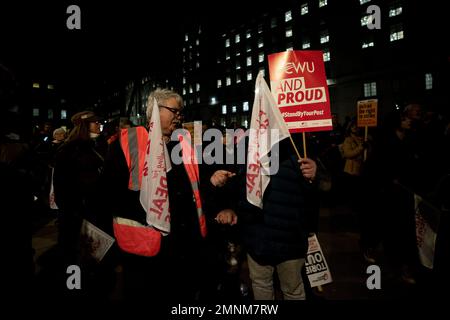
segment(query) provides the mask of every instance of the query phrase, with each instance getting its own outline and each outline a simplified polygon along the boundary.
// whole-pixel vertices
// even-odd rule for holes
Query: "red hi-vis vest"
[[[195,151],[191,146],[190,138],[183,137],[183,135],[179,135],[178,138],[180,142],[182,149],[182,153],[184,166],[189,178],[192,188],[196,205],[199,222],[200,229],[202,237],[206,237],[207,232],[206,223],[206,219],[202,207],[202,202],[200,194],[199,185],[200,181],[198,163]]]
[[[137,255],[151,257],[158,254],[161,246],[162,233],[151,226],[144,225],[134,220],[127,219],[120,217],[115,217],[113,222],[114,234],[118,244],[121,249],[126,252]],[[129,190],[140,191],[148,139],[148,131],[143,127],[132,127],[134,128],[122,129],[120,135],[120,143],[129,169],[130,175],[128,186]],[[194,150],[191,146],[189,138],[185,139],[180,134],[179,139],[181,144],[184,166],[190,180],[195,200],[201,233],[202,237],[206,237],[207,232],[205,216],[202,209],[202,203],[199,188],[199,171],[198,164]]]
[[[113,224],[114,233],[118,246],[124,251],[135,255],[151,257],[159,253],[161,245],[161,233],[150,226],[144,225],[134,220],[118,217],[114,217]],[[127,165],[129,169],[130,176],[128,184],[128,189],[135,191],[139,191],[141,186],[142,178],[142,173],[144,165],[148,138],[148,132],[144,127],[140,126],[120,130],[120,144],[126,160]]]
[[[139,191],[141,186],[142,178],[142,174],[144,166],[148,137],[148,132],[144,127],[140,126],[126,129],[122,129],[120,133],[120,143],[125,156],[128,167],[130,172],[130,176],[128,186],[129,189],[135,191]]]

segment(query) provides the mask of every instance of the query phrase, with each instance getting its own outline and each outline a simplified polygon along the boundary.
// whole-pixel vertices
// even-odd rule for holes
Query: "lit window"
[[[273,28],[277,27],[277,18],[275,17],[274,16],[271,20],[271,28]]]
[[[53,109],[48,109],[48,119],[53,119]]]
[[[198,47],[199,43],[199,39],[196,39],[196,44]]]
[[[398,4],[396,5],[394,5],[390,7],[389,13],[389,17],[394,17],[400,15],[402,12],[402,6]]]
[[[323,54],[323,58],[324,62],[330,61],[330,53],[329,49],[324,49]]]
[[[241,81],[241,77],[238,73],[238,75],[236,75],[236,83],[240,83]]]
[[[217,64],[220,64],[221,63],[220,58],[217,58]]]
[[[230,47],[230,39],[226,39],[225,42],[225,47]]]
[[[247,39],[251,38],[251,32],[249,31],[247,31],[246,36]]]
[[[189,93],[193,93],[193,89],[191,84],[189,87]]]
[[[216,97],[211,97],[211,104],[213,105],[217,103]]]
[[[370,0],[360,0],[360,4],[362,5],[368,2],[370,2]]]
[[[187,89],[183,88],[183,95],[186,95],[186,90]]]
[[[222,114],[227,114],[227,106],[226,105],[222,105]]]
[[[246,48],[246,52],[251,52],[252,49],[250,44],[247,44]]]
[[[425,89],[428,90],[432,89],[433,85],[433,78],[431,73],[426,73],[425,76]]]
[[[261,24],[259,25],[258,26],[258,34],[261,34],[263,32],[263,28]]]
[[[237,70],[241,69],[240,61],[236,61],[236,68]]]
[[[304,15],[308,13],[308,4],[304,3],[306,4],[302,4],[301,7],[301,15]]]
[[[377,92],[376,86],[376,82],[372,82],[368,83],[364,83],[364,97],[371,97],[376,96]]]
[[[402,24],[395,24],[397,25],[391,26],[390,35],[390,42],[391,42],[403,39],[404,37],[403,27]]]
[[[262,76],[265,76],[265,70],[266,69],[263,68],[259,69],[259,72],[262,72]]]
[[[186,84],[186,79],[187,78],[183,77],[183,84]]]
[[[199,68],[200,67],[200,63],[198,62],[196,62],[196,68]]]
[[[196,100],[196,101],[199,105],[200,101],[200,97],[197,97]]]
[[[304,40],[306,41],[303,41],[302,45],[302,49],[305,49],[310,48],[310,44],[309,40]]]
[[[246,61],[246,65],[249,66],[253,65],[252,64],[252,57],[247,57]]]
[[[366,15],[362,17],[361,20],[361,26],[364,26],[368,25],[369,19],[371,19],[371,15]]]
[[[196,92],[199,92],[200,90],[200,85],[198,82],[196,85]]]
[[[291,21],[292,19],[292,13],[291,11],[287,11],[285,14],[285,22]]]
[[[187,43],[188,39],[188,34],[185,34],[185,40]]]
[[[37,108],[33,108],[33,115],[34,117],[38,117],[39,115],[39,109]]]
[[[323,30],[322,32],[321,30],[320,38],[320,42],[321,44],[329,42],[329,35],[328,30]]]
[[[221,88],[222,84],[222,83],[221,79],[218,79],[217,82],[217,88]]]
[[[319,0],[319,8],[322,7],[326,6],[327,4],[327,0]]]
[[[61,109],[61,119],[66,119],[67,117],[67,111],[63,109],[62,111]]]
[[[186,48],[184,46],[183,48],[183,52],[186,52]]]
[[[54,85],[50,84],[48,84],[47,87],[47,89],[52,90],[54,89]]]
[[[263,39],[259,39],[258,42],[258,48],[262,48],[264,46],[264,42]]]
[[[250,102],[247,101],[243,102],[243,111],[249,111],[249,103]]]
[[[285,33],[286,37],[292,37],[292,28],[290,27],[288,28],[287,28]]]
[[[231,84],[231,78],[230,77],[226,77],[226,86],[230,86]]]
[[[237,111],[237,107],[236,106],[232,106],[232,113],[236,113]]]
[[[229,60],[230,58],[230,53],[228,52],[226,52],[226,60]]]
[[[248,81],[252,80],[252,73],[253,72],[249,71],[247,73],[247,81]]]
[[[258,58],[258,62],[260,63],[264,61],[264,53],[259,53]]]
[[[32,87],[35,88],[40,88],[40,84],[38,83],[33,83]]]
[[[235,43],[239,43],[240,41],[240,36],[241,35],[237,34],[235,36]]]
[[[374,42],[372,41],[364,41],[362,44],[362,49],[368,48],[370,47],[374,47]]]

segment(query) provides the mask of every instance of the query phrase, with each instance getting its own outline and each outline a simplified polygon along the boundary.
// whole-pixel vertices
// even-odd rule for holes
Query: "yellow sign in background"
[[[357,108],[357,126],[360,127],[376,127],[377,125],[377,104],[378,100],[376,99],[372,99],[370,100],[366,100],[358,101]]]

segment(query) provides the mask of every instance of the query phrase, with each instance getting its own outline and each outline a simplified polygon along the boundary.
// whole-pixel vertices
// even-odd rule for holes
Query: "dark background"
[[[77,86],[80,78],[86,86],[90,82],[105,78],[109,79],[129,77],[163,69],[173,68],[176,50],[180,51],[182,25],[190,22],[210,20],[221,23],[229,23],[245,15],[261,11],[261,5],[256,5],[256,1],[241,3],[237,0],[221,1],[163,1],[15,1],[9,4],[5,3],[0,4],[0,61],[14,69],[18,75],[29,74],[70,81]],[[80,5],[81,13],[81,30],[67,30],[66,21],[69,16],[66,12],[67,7],[72,4]]]

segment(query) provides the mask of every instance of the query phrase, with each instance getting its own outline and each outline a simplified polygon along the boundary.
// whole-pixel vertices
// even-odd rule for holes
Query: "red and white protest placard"
[[[322,51],[289,51],[268,55],[270,76],[271,90],[277,104],[289,130],[291,133],[317,131],[332,130],[332,125],[329,95],[324,64]]]

